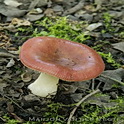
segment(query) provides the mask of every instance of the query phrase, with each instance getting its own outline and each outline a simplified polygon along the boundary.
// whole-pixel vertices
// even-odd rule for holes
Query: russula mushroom
[[[94,50],[86,45],[79,43],[74,42],[67,40],[52,37],[48,37],[44,36],[42,37],[35,37],[28,40],[23,44],[20,53],[20,59],[23,64],[28,67],[34,70],[41,72],[40,76],[36,79],[34,83],[30,84],[28,87],[31,91],[34,94],[40,96],[45,97],[48,95],[53,93],[55,96],[55,94],[57,90],[59,78],[60,79],[67,81],[80,81],[89,80],[96,77],[104,70],[105,66],[103,61],[98,53]]]

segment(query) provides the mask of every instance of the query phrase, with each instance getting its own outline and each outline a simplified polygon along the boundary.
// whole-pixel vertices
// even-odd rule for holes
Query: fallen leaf
[[[94,6],[95,5],[86,5],[84,8],[88,11],[94,12],[96,10]],[[102,0],[100,0],[100,1],[101,1]]]
[[[1,71],[0,69],[0,74],[1,76],[4,72],[5,74],[5,71]]]
[[[115,5],[117,4],[118,5],[119,4],[124,5],[124,0],[111,0],[109,1]]]
[[[74,15],[79,18],[83,16],[84,13],[85,15],[86,11],[82,10],[78,10],[80,11],[77,11]]]
[[[16,89],[21,89],[24,85],[24,83],[23,82],[19,83],[16,83],[11,86],[14,87]]]
[[[53,10],[56,12],[63,12],[64,11],[62,6],[58,5],[57,5],[53,7]]]
[[[115,106],[118,104],[115,102],[110,102],[110,96],[106,95],[98,94],[100,95],[96,95],[91,97],[86,100],[86,103],[94,104],[99,106],[101,107],[105,106],[104,107],[110,108]]]
[[[29,7],[29,11],[30,10],[34,8],[38,5],[39,1],[40,0],[33,0],[30,5]]]
[[[40,100],[36,95],[30,94],[25,96],[24,95],[24,99],[27,101],[39,101]]]
[[[92,23],[94,24],[90,24],[86,29],[90,31],[92,31],[101,26],[102,26],[102,23]]]
[[[122,84],[123,87],[124,83],[124,82],[122,82],[124,78],[124,69],[120,68],[119,69],[113,70],[108,70],[103,72],[100,77],[96,78],[103,82],[105,82],[105,84],[103,88],[103,90],[110,90],[113,86],[115,84],[119,84],[117,83]]]
[[[74,84],[74,87],[76,87],[80,90],[84,91],[88,89],[89,89],[90,83],[91,83],[88,79],[88,81],[74,82],[73,86]]]
[[[18,7],[19,6],[23,4],[21,3],[20,3],[14,0],[4,0],[4,3],[9,6],[14,7]]]
[[[12,103],[8,102],[7,103],[7,111],[11,113],[14,111],[14,107],[13,107]]]
[[[120,42],[118,43],[112,44],[112,46],[116,49],[121,51],[124,52],[124,42]]]
[[[62,87],[64,90],[63,94],[68,94],[75,93],[76,89],[77,91],[77,86],[66,84],[62,84]]]
[[[20,52],[20,50],[16,50],[18,51],[7,51],[10,53],[15,54],[19,54]]]
[[[115,18],[119,18],[123,16],[123,12],[114,11],[110,11],[107,13],[109,13],[111,17]]]
[[[10,63],[7,63],[6,67],[8,67],[8,68],[13,66],[15,63],[15,62],[13,58],[8,62]]]
[[[19,98],[20,94],[20,93],[12,89],[11,88],[8,92],[9,95],[16,98]]]
[[[9,86],[8,85],[8,84],[4,82],[2,84],[0,80],[0,92],[3,92],[5,87]]]
[[[10,57],[15,58],[17,57],[12,54],[6,52],[0,51],[0,57]]]
[[[36,7],[41,7],[47,5],[48,0],[34,0],[32,1],[31,2],[31,3],[29,7],[30,10]]]
[[[10,25],[14,25],[15,27],[24,26],[30,26],[31,24],[28,20],[24,20],[16,18],[13,18],[10,24]]]
[[[8,60],[6,58],[2,57],[0,57],[0,67],[1,70],[0,73],[1,76],[3,72],[4,74],[3,69],[3,64],[8,62]],[[6,71],[5,70],[5,72],[6,72]]]
[[[0,13],[4,15],[4,16],[15,17],[19,17],[24,15],[28,10],[21,10],[17,8],[9,6],[7,6],[1,3],[0,6]]]
[[[103,1],[104,0],[95,0],[95,4],[97,5],[96,10],[99,10],[101,8]]]
[[[56,15],[55,14],[53,10],[54,9],[48,8],[44,11],[44,14],[49,17]]]
[[[45,16],[43,15],[45,14],[40,14],[36,15],[32,14],[28,14],[24,17],[31,21],[35,21],[40,19]]]
[[[84,94],[81,93],[74,93],[76,94],[72,94],[70,95],[72,99],[76,102],[78,102],[82,99],[82,95]]]

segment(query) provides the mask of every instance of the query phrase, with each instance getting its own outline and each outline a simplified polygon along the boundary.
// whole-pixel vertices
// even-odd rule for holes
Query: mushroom
[[[23,64],[28,67],[34,70],[41,72],[40,76],[31,84],[28,87],[31,91],[34,94],[43,97],[45,97],[51,94],[55,95],[57,91],[58,83],[59,79],[67,81],[82,81],[89,80],[98,76],[104,70],[105,66],[103,61],[99,54],[94,50],[88,46],[83,44],[70,41],[69,40],[61,39],[53,37],[41,36],[43,37],[35,37],[28,40],[23,44],[20,53],[20,59]]]

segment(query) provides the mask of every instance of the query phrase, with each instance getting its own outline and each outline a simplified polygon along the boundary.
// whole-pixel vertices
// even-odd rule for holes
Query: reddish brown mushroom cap
[[[96,51],[87,46],[83,44],[77,43],[70,41],[62,39],[51,37],[47,37],[43,36],[45,37],[37,37],[27,40],[22,46],[20,54],[20,59],[22,63],[26,66],[30,68],[41,72],[48,73],[48,74],[59,78],[63,80],[72,81],[80,81],[89,80],[96,77],[104,70],[105,66],[103,61],[98,53],[96,53]]]

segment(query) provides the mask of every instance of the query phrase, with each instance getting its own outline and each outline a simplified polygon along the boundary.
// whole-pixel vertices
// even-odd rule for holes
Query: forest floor
[[[5,0],[0,2],[0,123],[13,124],[21,123],[26,124],[70,124],[124,124],[124,0],[69,0],[68,1],[62,0],[26,0],[28,1],[20,0],[11,0],[9,1]],[[39,73],[24,66],[19,59],[19,53],[22,45],[27,39],[38,36],[51,36],[85,44],[96,50],[102,57],[105,63],[105,70],[101,75],[94,79],[81,82],[68,82],[60,80],[57,94],[51,98],[43,98],[32,94],[27,87],[38,77]]]

